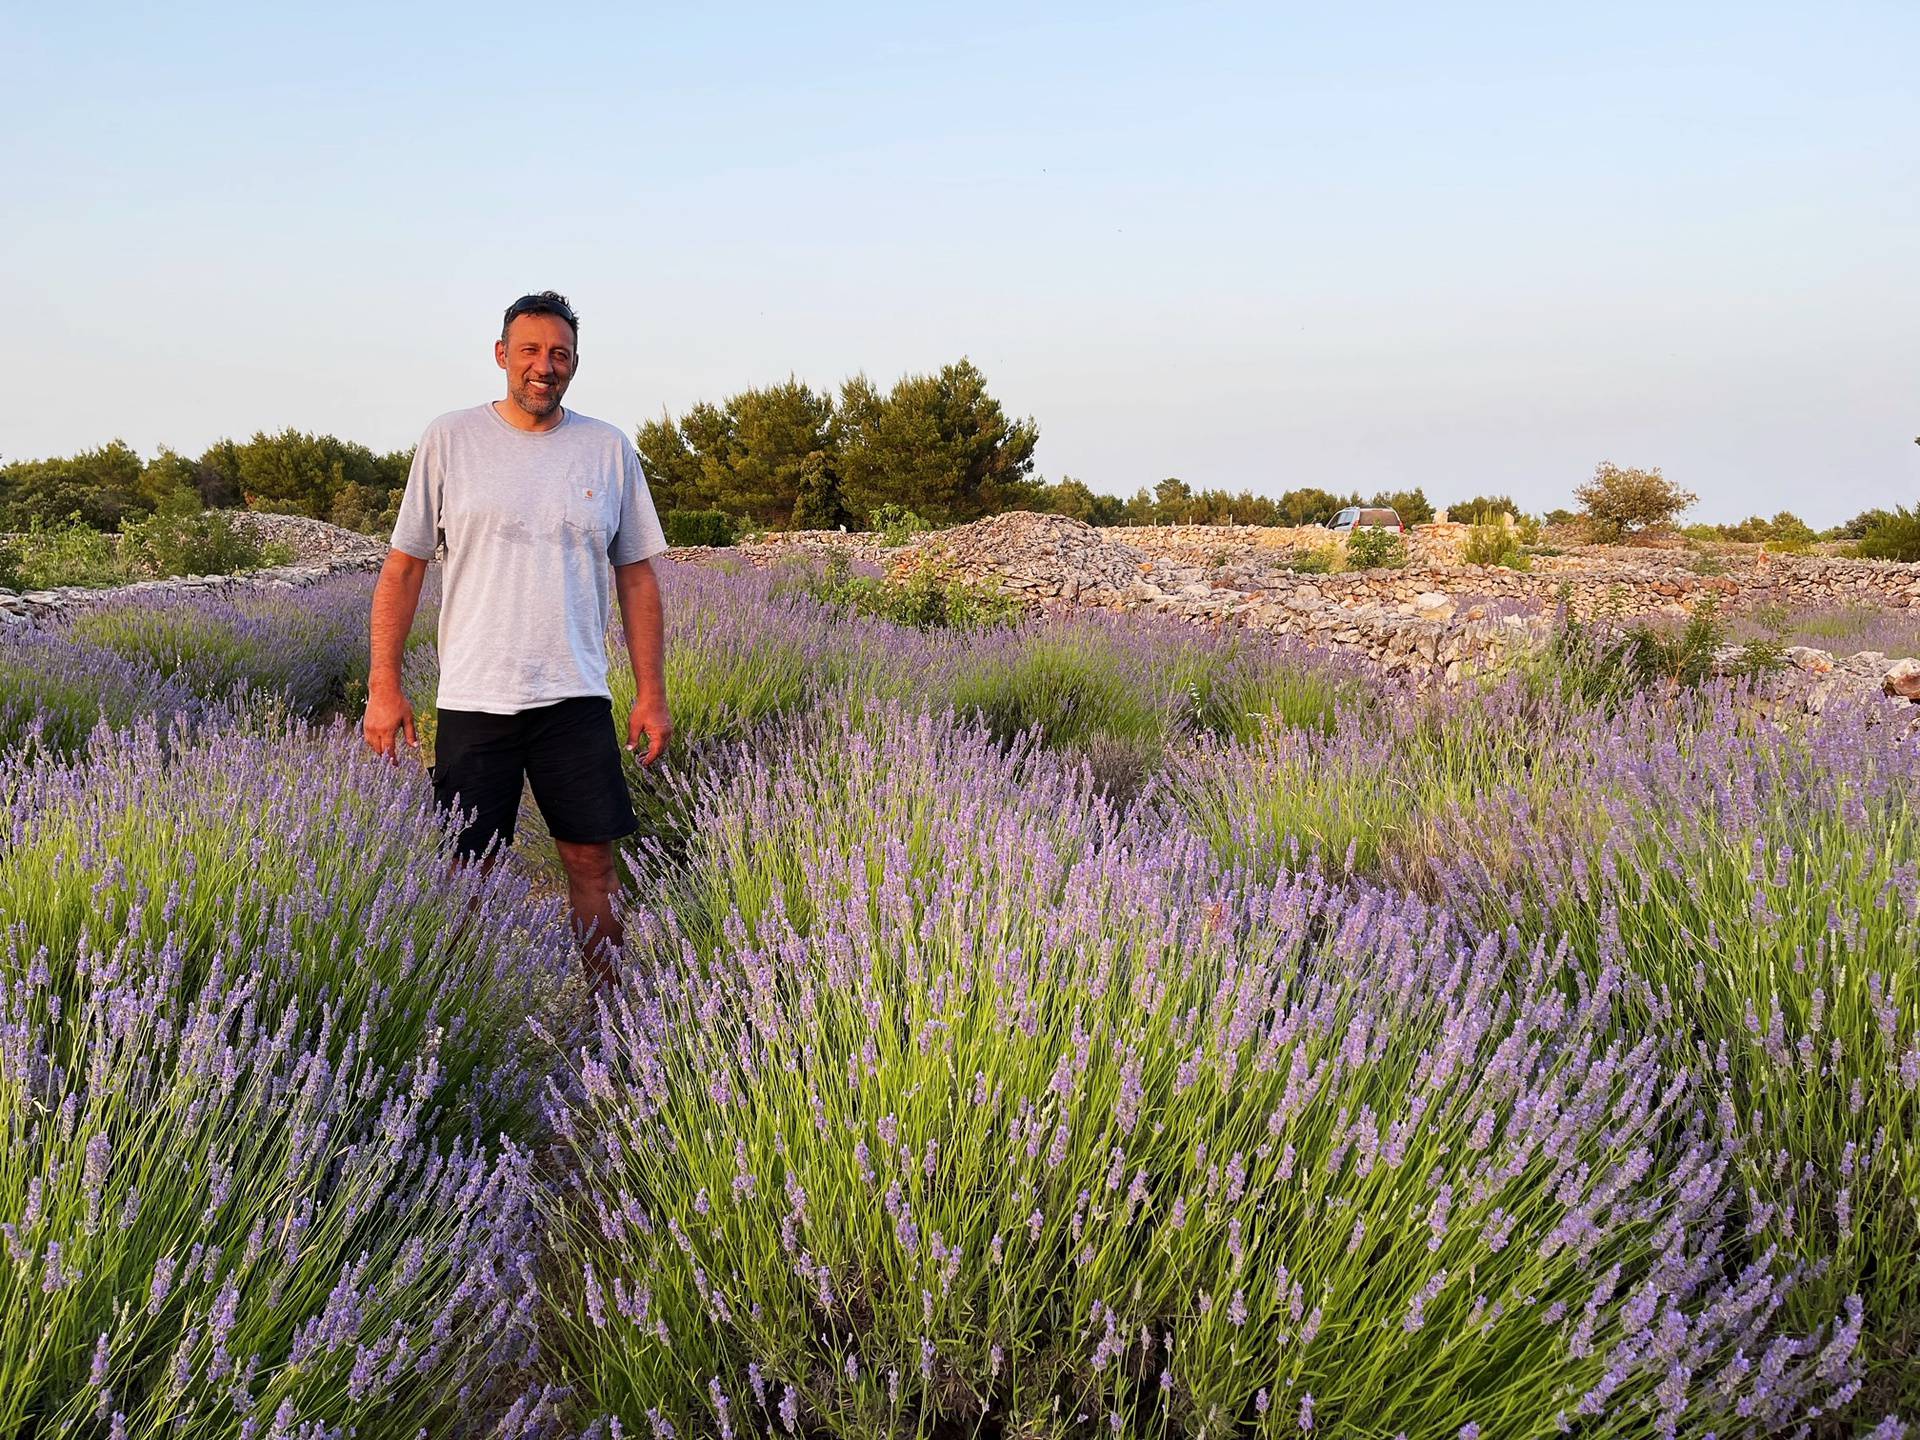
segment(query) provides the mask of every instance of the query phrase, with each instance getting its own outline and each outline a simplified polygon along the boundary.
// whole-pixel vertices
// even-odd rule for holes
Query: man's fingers
[[[650,745],[642,763],[650,767],[665,750],[671,733],[670,727],[663,727],[659,732],[650,734]]]
[[[418,742],[415,726],[415,717],[410,707],[406,712],[403,719],[403,725],[408,744],[417,748]]]

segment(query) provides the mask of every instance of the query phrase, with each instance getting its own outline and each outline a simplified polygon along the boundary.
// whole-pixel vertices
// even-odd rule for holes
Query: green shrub
[[[1586,703],[1608,704],[1640,692],[1694,690],[1718,673],[1753,679],[1772,673],[1785,666],[1784,648],[1776,638],[1749,640],[1724,663],[1719,656],[1729,639],[1714,596],[1702,597],[1685,625],[1677,630],[1645,622],[1619,629],[1604,621],[1597,624],[1569,618],[1560,628],[1547,652],[1548,672],[1560,690]]]
[[[202,511],[196,508],[188,512],[162,512],[123,527],[122,550],[130,568],[139,568],[154,577],[231,574],[262,567],[266,559],[263,545],[255,536],[235,526],[227,513],[220,511]]]
[[[126,583],[131,578],[122,553],[121,537],[89,527],[76,516],[61,526],[43,527],[36,519],[26,533],[13,537],[7,548],[7,558],[1,563],[8,586],[26,591],[66,586],[109,587]]]
[[[348,484],[336,495],[326,518],[333,524],[365,533],[384,536],[391,533],[397,521],[399,507],[404,495],[404,487],[382,490],[376,487]]]
[[[930,522],[915,512],[903,506],[889,502],[876,507],[868,516],[868,528],[879,535],[883,544],[893,548],[906,544],[915,536],[936,528]]]
[[[1402,568],[1409,562],[1405,541],[1397,531],[1373,528],[1355,528],[1349,536],[1347,543],[1347,557],[1350,569]]]
[[[1337,567],[1337,555],[1331,547],[1296,551],[1287,562],[1287,568],[1297,574],[1331,574]]]
[[[852,574],[850,558],[842,551],[830,551],[822,569],[806,571],[801,580],[802,588],[818,600],[920,630],[988,628],[1012,623],[1024,613],[1020,603],[987,585],[965,579],[934,558],[925,559],[898,581]]]
[[[710,509],[706,510],[669,510],[662,519],[662,527],[668,543],[675,547],[705,546],[728,547],[735,543],[737,528],[736,519],[724,511]]]
[[[1466,563],[1502,567],[1517,570],[1530,570],[1531,558],[1521,548],[1523,542],[1520,530],[1507,524],[1504,515],[1476,522],[1470,529],[1463,557]]]
[[[1861,557],[1909,562],[1920,561],[1920,507],[1911,510],[1898,506],[1892,513],[1885,513],[1868,529],[1859,542],[1857,552]]]

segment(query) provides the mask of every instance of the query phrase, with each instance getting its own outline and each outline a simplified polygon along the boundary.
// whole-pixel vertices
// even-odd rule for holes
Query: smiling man
[[[623,936],[614,911],[614,842],[637,827],[624,779],[611,709],[606,635],[616,591],[638,696],[627,718],[625,744],[651,766],[663,752],[672,730],[664,682],[662,610],[650,559],[667,548],[635,447],[622,430],[561,406],[578,364],[577,319],[564,297],[548,291],[522,297],[507,309],[494,355],[508,382],[506,399],[443,415],[429,425],[416,451],[391,543],[374,595],[365,739],[374,752],[394,759],[398,733],[416,745],[413,710],[401,688],[401,657],[430,559],[445,545],[439,632],[441,663],[434,787],[440,804],[472,815],[459,836],[459,854],[470,859],[511,840],[524,782],[529,784],[566,870],[575,924],[594,980],[611,978]]]

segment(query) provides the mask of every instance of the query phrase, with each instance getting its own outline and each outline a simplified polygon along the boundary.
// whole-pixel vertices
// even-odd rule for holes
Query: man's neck
[[[556,406],[547,416],[532,416],[510,400],[492,402],[493,410],[507,423],[515,428],[531,432],[547,431],[556,428],[564,422],[566,413],[563,406]]]

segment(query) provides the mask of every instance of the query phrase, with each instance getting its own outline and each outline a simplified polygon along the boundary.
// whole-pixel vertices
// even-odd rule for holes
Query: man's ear
[[[507,369],[507,358],[506,343],[504,339],[496,340],[494,351],[497,366],[503,370]]]

